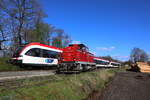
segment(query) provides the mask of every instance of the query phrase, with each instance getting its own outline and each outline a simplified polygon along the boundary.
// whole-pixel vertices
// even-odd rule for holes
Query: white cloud
[[[120,60],[125,61],[129,60],[129,56],[115,55],[117,56],[111,56],[115,59],[116,59]]]
[[[81,44],[81,42],[79,41],[74,40],[73,42],[72,40],[72,44]]]
[[[115,49],[115,47],[113,46],[111,47],[97,47],[96,50],[101,51],[111,51]]]
[[[114,56],[114,58],[122,59],[126,59],[130,57],[128,56],[123,56],[117,55],[119,56]]]

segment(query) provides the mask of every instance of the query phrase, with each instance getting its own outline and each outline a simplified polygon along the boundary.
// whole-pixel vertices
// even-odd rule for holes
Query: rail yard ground
[[[145,73],[129,72],[118,72],[113,80],[114,81],[111,81],[107,87],[101,92],[96,92],[91,94],[91,96],[86,100],[150,100],[150,74]]]

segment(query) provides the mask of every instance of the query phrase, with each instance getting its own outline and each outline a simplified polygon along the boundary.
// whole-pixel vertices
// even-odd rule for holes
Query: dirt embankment
[[[94,94],[90,96],[87,100],[150,100],[150,74],[143,73],[129,72],[122,72],[118,73],[111,83],[102,91],[101,92],[97,92],[93,93]]]

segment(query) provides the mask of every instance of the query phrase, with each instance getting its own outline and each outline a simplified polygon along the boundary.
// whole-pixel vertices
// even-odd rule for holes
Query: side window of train
[[[36,57],[40,57],[40,49],[38,48],[32,48],[34,49],[29,49],[31,50],[27,51],[25,55]]]
[[[50,51],[48,52],[51,58],[58,58],[59,53],[54,51]]]
[[[42,57],[47,58],[49,58],[48,51],[43,49],[42,48],[43,53]]]
[[[43,57],[46,58],[57,58],[58,57],[58,53],[54,51],[46,50],[43,49]]]
[[[86,51],[86,47],[82,47],[82,51]]]

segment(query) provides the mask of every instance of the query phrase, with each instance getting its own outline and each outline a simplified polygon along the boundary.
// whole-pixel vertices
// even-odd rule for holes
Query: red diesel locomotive
[[[68,46],[69,47],[64,48],[62,53],[60,54],[59,61],[58,71],[85,71],[90,69],[94,69],[96,67],[96,63],[94,63],[94,56],[93,54],[89,52],[88,47],[87,47],[83,44],[72,44]]]

